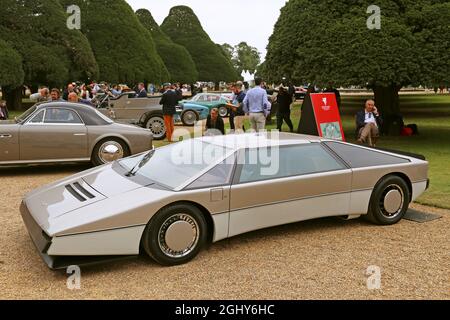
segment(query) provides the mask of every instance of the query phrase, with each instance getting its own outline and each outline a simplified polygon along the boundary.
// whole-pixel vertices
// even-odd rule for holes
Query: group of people
[[[265,129],[267,119],[271,113],[272,105],[275,101],[270,101],[265,84],[260,78],[255,80],[255,87],[251,89],[247,90],[243,83],[239,81],[232,86],[233,97],[230,106],[228,104],[230,117],[230,128],[232,133],[241,133],[246,131],[245,124],[245,120],[248,119],[252,130],[258,132]],[[281,86],[277,95],[276,102],[279,106],[277,113],[277,129],[281,131],[284,121],[288,125],[291,132],[295,131],[290,117],[293,98],[285,88]],[[213,109],[206,122],[206,134],[225,134],[223,119],[219,115],[219,109]]]

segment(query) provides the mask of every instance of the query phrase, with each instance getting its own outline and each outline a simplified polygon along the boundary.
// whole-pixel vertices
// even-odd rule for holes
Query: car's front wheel
[[[366,219],[373,223],[381,225],[391,225],[400,221],[403,217],[408,209],[410,201],[410,192],[407,183],[401,177],[393,175],[389,175],[380,180],[375,187],[371,197],[368,214],[366,215]]]
[[[188,262],[196,256],[207,241],[207,225],[205,217],[197,207],[187,204],[177,204],[165,208],[155,215],[148,224],[144,232],[142,239],[142,246],[146,253],[157,262],[162,265],[170,266],[183,264]]]
[[[187,110],[182,113],[181,118],[182,122],[184,126],[194,126],[195,124],[199,119],[199,117],[197,113],[193,110]]]
[[[92,153],[91,160],[93,165],[97,166],[109,163],[129,156],[130,152],[128,147],[126,143],[119,139],[115,138],[107,138],[97,143]]]

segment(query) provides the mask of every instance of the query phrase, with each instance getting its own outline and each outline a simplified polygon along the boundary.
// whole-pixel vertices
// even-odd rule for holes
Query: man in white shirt
[[[380,130],[379,130],[383,123],[382,117],[379,113],[377,108],[376,108],[374,100],[367,100],[365,105],[365,109],[358,112],[356,116],[358,143],[367,143],[371,146],[375,146]]]

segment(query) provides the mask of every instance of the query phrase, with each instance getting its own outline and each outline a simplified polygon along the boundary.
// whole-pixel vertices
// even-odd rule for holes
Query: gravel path
[[[254,232],[217,243],[205,250],[193,261],[186,265],[169,268],[160,267],[146,257],[83,269],[80,290],[69,290],[66,285],[67,275],[60,271],[50,271],[40,259],[25,229],[18,209],[22,196],[31,189],[87,168],[80,166],[58,166],[60,167],[0,168],[0,191],[2,207],[0,211],[0,299],[246,299],[450,299],[450,233],[449,229],[450,211],[435,209],[414,205],[415,209],[442,214],[443,218],[429,223],[421,224],[404,220],[395,226],[387,227],[373,226],[362,221],[344,221],[332,218],[306,222]],[[371,265],[381,267],[381,290],[368,290],[366,269]]]

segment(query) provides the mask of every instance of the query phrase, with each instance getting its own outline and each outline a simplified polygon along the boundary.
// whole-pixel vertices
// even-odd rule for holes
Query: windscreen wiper
[[[137,163],[126,175],[127,177],[131,177],[135,176],[140,169],[147,164],[150,159],[152,158],[155,153],[156,149],[153,149],[147,153],[142,160]]]

